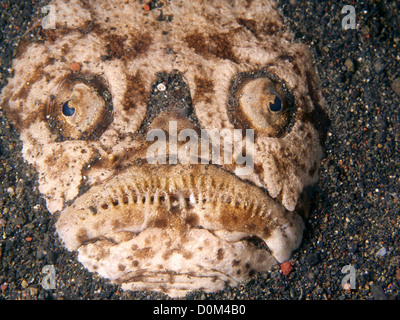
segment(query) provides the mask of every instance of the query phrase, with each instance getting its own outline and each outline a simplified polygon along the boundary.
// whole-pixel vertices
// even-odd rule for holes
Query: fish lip
[[[148,228],[175,228],[182,231],[186,228],[200,227],[209,230],[226,230],[230,232],[243,232],[263,239],[278,262],[288,259],[292,251],[298,247],[301,241],[304,224],[296,212],[290,212],[280,203],[274,199],[263,189],[214,164],[198,165],[156,165],[145,163],[140,165],[133,165],[109,179],[92,187],[79,197],[69,206],[63,209],[56,224],[57,231],[67,248],[72,251],[96,239],[108,239],[117,243],[121,241],[121,232],[130,232],[133,236]],[[157,196],[164,193],[164,205]],[[191,193],[196,200],[191,202]]]
[[[114,178],[124,174],[134,168],[140,169],[143,168],[147,171],[147,177],[151,179],[156,176],[161,176],[161,174],[157,175],[152,175],[150,171],[164,169],[172,169],[172,171],[179,170],[180,168],[184,171],[189,170],[191,174],[198,168],[203,168],[208,172],[207,168],[215,168],[217,172],[218,172],[224,175],[224,177],[230,177],[234,181],[241,184],[246,185],[246,184],[251,188],[257,189],[262,192],[262,196],[272,202],[284,207],[282,203],[277,199],[273,198],[268,191],[266,187],[257,185],[253,182],[249,180],[243,178],[231,171],[218,164],[210,163],[204,164],[200,163],[201,159],[200,159],[198,164],[168,164],[168,158],[167,156],[167,164],[150,164],[144,159],[137,159],[134,165],[128,166],[116,175],[111,177],[95,186],[100,186],[109,184]],[[223,183],[218,186],[216,185],[211,185],[211,189],[212,187],[216,192],[219,186],[220,188]],[[176,174],[174,171],[171,175],[167,171],[166,177],[171,179],[170,176]],[[210,176],[212,175],[205,172],[201,172],[200,175]],[[93,186],[87,188],[84,193],[89,192]],[[196,178],[196,174],[192,175],[188,174],[187,176],[192,176],[190,177]],[[188,187],[189,186],[182,186],[183,188]],[[176,192],[179,193],[178,187]],[[246,200],[245,196],[242,200]],[[174,179],[172,176],[172,181]]]

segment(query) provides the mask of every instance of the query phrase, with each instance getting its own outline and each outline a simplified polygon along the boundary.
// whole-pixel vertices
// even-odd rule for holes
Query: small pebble
[[[283,275],[288,275],[292,270],[292,264],[289,262],[285,262],[280,265],[281,272],[282,270]]]
[[[160,83],[157,85],[157,89],[160,91],[165,91],[166,89],[166,85],[165,87],[164,83]]]
[[[348,251],[353,254],[355,254],[357,252],[358,248],[358,247],[357,243],[351,243],[348,247]]]
[[[314,253],[312,253],[307,256],[306,260],[309,266],[314,266],[318,264],[319,263],[319,259],[318,254]]]
[[[14,188],[10,187],[8,189],[7,187],[7,192],[11,195],[15,195],[15,193]]]
[[[26,280],[22,280],[21,285],[23,289],[26,289],[29,285]]]
[[[374,284],[371,287],[371,292],[374,298],[374,300],[388,300],[388,296],[385,293],[383,289],[380,285]]]
[[[399,96],[400,96],[400,78],[397,78],[392,82],[391,87],[395,93]]]
[[[77,62],[75,62],[71,64],[70,65],[69,67],[71,71],[78,72],[81,70],[81,64]]]
[[[380,74],[385,68],[385,66],[382,60],[380,59],[378,59],[374,64],[374,69],[376,73]]]
[[[32,287],[31,289],[30,287],[30,295],[33,296],[37,296],[39,291],[37,288]]]
[[[364,25],[361,30],[362,35],[363,35],[365,36],[369,34],[370,30],[370,28],[366,25]]]
[[[344,63],[344,64],[349,72],[353,72],[354,70],[354,65],[353,61],[349,58],[347,58]]]
[[[382,247],[376,254],[377,256],[382,257],[386,255],[386,251],[387,252],[385,247]]]
[[[351,284],[347,282],[348,283],[343,284],[343,289],[349,292],[351,291]]]

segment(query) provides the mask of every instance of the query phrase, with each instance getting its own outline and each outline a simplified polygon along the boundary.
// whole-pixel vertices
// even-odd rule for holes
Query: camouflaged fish
[[[317,181],[322,150],[324,102],[309,50],[305,45],[295,42],[286,28],[274,1],[249,0],[215,1],[156,1],[146,4],[141,1],[58,0],[50,2],[48,14],[39,26],[43,41],[25,41],[12,64],[13,75],[2,92],[1,108],[20,133],[23,144],[23,158],[39,172],[39,186],[49,211],[58,215],[57,232],[66,248],[78,252],[78,259],[88,270],[95,272],[128,290],[161,291],[173,297],[181,297],[193,290],[213,292],[247,279],[256,272],[269,270],[274,264],[287,261],[301,242],[304,226],[304,189]],[[209,131],[243,139],[210,146]],[[213,158],[218,151],[227,156],[216,162]],[[179,157],[187,151],[188,157]]]

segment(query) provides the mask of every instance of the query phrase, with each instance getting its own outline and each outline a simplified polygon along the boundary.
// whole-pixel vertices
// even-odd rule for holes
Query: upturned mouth
[[[214,165],[143,165],[131,167],[106,182],[92,187],[72,204],[61,212],[57,225],[57,230],[69,250],[76,250],[87,244],[106,239],[114,243],[119,243],[131,239],[147,229],[154,228],[177,230],[183,234],[194,228],[215,231],[226,231],[232,241],[253,237],[257,237],[264,241],[275,258],[279,261],[286,261],[290,256],[292,251],[298,247],[301,241],[303,229],[303,222],[300,216],[294,212],[290,212],[261,189]]]

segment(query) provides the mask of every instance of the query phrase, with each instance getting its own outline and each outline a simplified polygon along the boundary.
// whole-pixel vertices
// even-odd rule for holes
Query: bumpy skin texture
[[[45,41],[24,44],[13,63],[14,75],[2,92],[1,107],[21,133],[24,159],[39,171],[39,186],[51,213],[59,212],[57,230],[67,249],[79,251],[78,259],[90,270],[121,284],[124,289],[162,291],[174,297],[182,296],[191,290],[217,291],[227,284],[235,285],[256,271],[268,270],[274,263],[285,261],[300,244],[304,226],[300,213],[303,209],[300,199],[304,188],[316,182],[322,150],[321,120],[324,104],[309,50],[305,45],[293,42],[273,1],[162,1],[147,12],[139,1],[58,0],[50,3],[56,18],[56,29],[41,30]],[[249,173],[237,164],[148,164],[145,153],[152,144],[145,139],[150,129],[163,129],[168,133],[170,120],[176,121],[178,129],[214,129],[219,130],[254,129],[255,137],[250,156],[255,169]],[[270,252],[255,245],[255,238],[264,240]],[[167,157],[175,155],[167,148]]]

